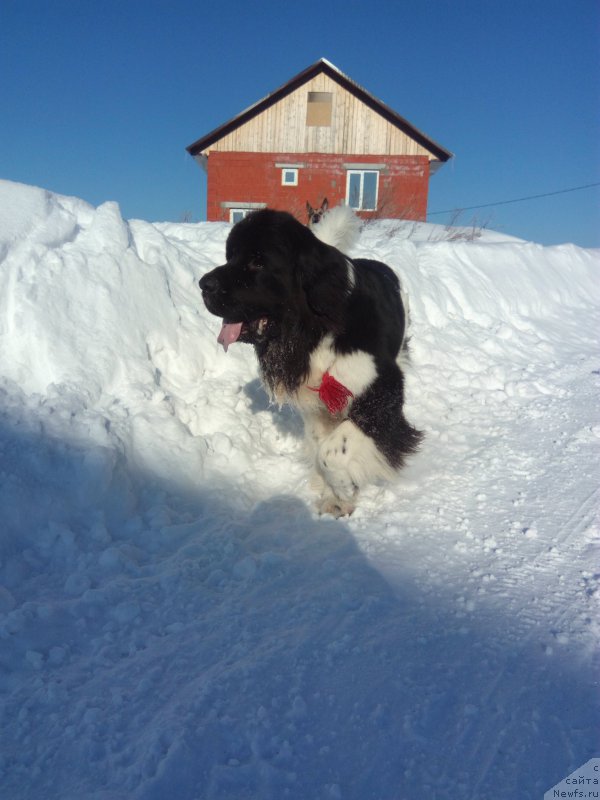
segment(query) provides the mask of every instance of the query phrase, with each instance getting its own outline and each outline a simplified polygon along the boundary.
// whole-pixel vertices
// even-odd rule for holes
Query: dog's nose
[[[199,284],[200,288],[204,294],[215,294],[220,290],[220,286],[218,278],[212,274],[209,273],[200,279]]]

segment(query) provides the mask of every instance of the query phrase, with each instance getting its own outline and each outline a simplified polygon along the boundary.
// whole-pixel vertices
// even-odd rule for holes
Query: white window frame
[[[233,216],[236,214],[242,214],[242,218],[248,215],[252,211],[258,209],[266,208],[267,204],[260,202],[226,201],[220,204],[222,209],[226,209],[229,213],[229,221],[233,223]]]
[[[379,184],[380,171],[376,169],[348,169],[346,175],[346,204],[356,210],[361,211],[377,211]],[[376,175],[375,198],[374,207],[370,208],[363,207],[364,195],[364,175],[372,172]],[[360,193],[358,205],[352,205],[350,195],[351,175],[360,175]]]
[[[250,213],[252,209],[246,208],[229,208],[229,221],[233,224],[239,221],[245,217]],[[235,215],[241,215],[239,219],[235,219]]]
[[[299,170],[295,167],[283,167],[281,174],[281,186],[298,186],[298,174]],[[291,180],[286,180],[287,176],[291,176]]]

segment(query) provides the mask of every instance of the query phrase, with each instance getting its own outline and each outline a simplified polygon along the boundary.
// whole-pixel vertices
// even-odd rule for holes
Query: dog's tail
[[[345,254],[356,244],[360,235],[361,221],[348,206],[337,206],[325,212],[319,222],[310,226],[313,233],[319,240],[338,249]]]

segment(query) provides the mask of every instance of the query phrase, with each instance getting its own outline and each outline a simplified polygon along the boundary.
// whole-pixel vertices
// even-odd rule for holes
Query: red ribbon
[[[352,392],[333,377],[329,372],[325,372],[322,379],[321,385],[317,388],[309,387],[312,391],[318,392],[320,399],[326,406],[331,414],[335,414],[344,410],[347,405],[349,398],[353,397]]]

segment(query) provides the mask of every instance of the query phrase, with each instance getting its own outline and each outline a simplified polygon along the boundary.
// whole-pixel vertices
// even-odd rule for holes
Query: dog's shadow
[[[286,406],[280,407],[271,402],[260,380],[256,378],[244,386],[244,392],[251,402],[250,409],[252,413],[256,414],[264,412],[270,413],[275,426],[280,433],[293,436],[301,440],[304,432],[302,418],[290,408]]]

